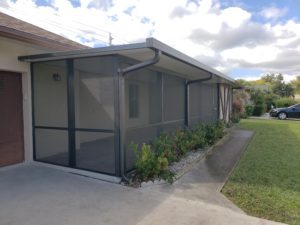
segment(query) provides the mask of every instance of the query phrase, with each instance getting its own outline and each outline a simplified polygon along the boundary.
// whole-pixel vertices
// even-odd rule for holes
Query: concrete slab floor
[[[173,224],[231,224],[280,224],[274,222],[248,216],[233,208],[228,207],[229,203],[222,200],[210,200],[218,197],[217,191],[223,181],[221,178],[210,180],[212,178],[199,178],[199,171],[203,165],[199,166],[185,176],[173,186],[167,185],[158,188],[154,186],[149,188],[136,189],[80,176],[41,166],[31,164],[5,170],[0,170],[0,225],[70,225],[131,224]]]

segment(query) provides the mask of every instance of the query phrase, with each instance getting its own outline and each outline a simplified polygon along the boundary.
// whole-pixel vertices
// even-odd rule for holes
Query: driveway
[[[220,163],[224,161],[231,161],[225,157],[223,147],[217,146],[210,156],[199,163],[197,167],[185,175],[173,185],[154,185],[144,188],[136,189],[85,177],[33,164],[7,169],[0,169],[0,225],[81,225],[118,224],[122,225],[147,224],[181,224],[254,224],[279,224],[274,222],[247,216],[218,192],[235,162],[231,163]],[[249,136],[241,131],[235,131],[226,142],[232,144],[239,135],[244,135],[245,140],[238,144],[239,148],[243,148]],[[239,153],[232,158],[238,161]],[[226,155],[234,154],[234,150]]]

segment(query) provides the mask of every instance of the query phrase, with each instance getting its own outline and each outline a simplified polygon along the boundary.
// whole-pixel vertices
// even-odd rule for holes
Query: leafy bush
[[[269,88],[268,90],[252,89],[251,92],[251,99],[253,103],[254,107],[252,113],[252,115],[256,116],[260,116],[264,113],[270,110],[275,103],[280,97],[280,96],[274,93],[270,92]],[[245,112],[245,116],[251,116],[246,112]],[[250,107],[249,109],[249,114],[250,112]],[[245,106],[245,110],[247,110],[246,108]]]
[[[217,139],[222,138],[224,135],[225,122],[222,120],[217,120],[219,121],[215,122],[214,127],[215,125],[215,130]]]
[[[193,148],[191,149],[199,149],[205,147],[207,143],[206,138],[205,130],[205,126],[201,125],[197,125],[190,133],[190,137],[193,144]]]
[[[246,105],[245,108],[245,116],[246,118],[253,115],[254,106],[252,105]]]
[[[254,106],[253,113],[254,116],[261,116],[264,112],[265,114],[266,108],[267,107],[263,104],[258,104]]]
[[[213,144],[218,139],[224,135],[224,131],[225,125],[223,121],[220,120],[215,123],[206,125],[199,125],[192,129],[179,129],[172,133],[171,134],[163,133],[150,144],[142,144],[141,149],[139,149],[137,144],[131,144],[131,148],[134,152],[135,156],[135,172],[133,177],[134,183],[140,183],[144,181],[153,181],[156,179],[163,179],[170,183],[173,182],[175,174],[169,170],[169,164],[173,162],[178,161],[187,154],[188,151],[199,149],[204,147],[204,146]]]
[[[253,101],[254,105],[261,105],[265,104],[265,93],[262,91],[258,89],[257,90],[253,89],[255,90],[251,90],[251,100]]]
[[[190,138],[189,131],[187,130],[183,130],[177,129],[174,135],[174,143],[173,148],[174,148],[176,153],[177,159],[178,160],[182,157],[186,155],[186,154],[189,150],[193,149],[193,143],[191,139]]]
[[[219,121],[213,124],[208,124],[205,126],[206,142],[210,145],[214,143],[217,139],[223,136],[223,132],[225,125],[220,119]]]
[[[161,135],[152,142],[153,148],[155,151],[157,155],[159,155],[163,156],[167,158],[169,163],[171,163],[178,160],[174,147],[174,141],[173,137],[169,134],[165,133],[162,133]]]
[[[231,117],[231,122],[234,123],[239,123],[240,119],[241,119],[240,116],[234,115]],[[244,116],[244,118],[245,118],[245,117]]]
[[[297,101],[291,98],[282,98],[278,99],[275,103],[276,107],[278,108],[287,107],[292,105],[297,104]]]
[[[235,100],[232,105],[233,115],[240,117],[242,117],[242,116],[244,113],[244,109],[243,105],[241,101]]]
[[[269,94],[265,94],[265,98],[266,110],[268,111],[272,108],[272,104],[273,106],[277,103],[275,102],[281,97],[277,95],[272,93],[267,93]]]
[[[153,181],[156,179],[163,178],[168,181],[172,182],[174,175],[173,173],[168,170],[169,163],[167,158],[162,155],[156,155],[154,151],[151,149],[151,145],[143,143],[140,152],[138,149],[138,145],[136,144],[131,144],[131,148],[132,148],[135,154],[136,159],[135,162],[135,169],[136,171],[134,179],[135,181],[140,183],[144,181]]]

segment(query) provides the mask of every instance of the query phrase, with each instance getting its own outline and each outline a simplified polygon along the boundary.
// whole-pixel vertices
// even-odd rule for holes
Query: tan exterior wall
[[[4,71],[8,71],[17,72],[22,74],[22,82],[23,104],[23,112],[24,134],[24,144],[25,158],[25,162],[32,160],[32,124],[31,101],[31,82],[30,63],[26,62],[22,62],[18,60],[18,56],[36,54],[48,52],[51,52],[52,50],[19,41],[3,37],[0,37],[0,70]]]

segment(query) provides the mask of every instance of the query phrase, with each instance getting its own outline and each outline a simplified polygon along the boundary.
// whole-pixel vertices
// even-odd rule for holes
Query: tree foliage
[[[265,74],[267,75],[262,76],[261,80],[262,80],[266,83],[268,83],[272,85],[276,83],[280,83],[284,82],[284,79],[282,74],[278,73],[279,74],[271,73],[269,74]]]
[[[285,83],[283,75],[280,73],[268,73],[263,76],[259,79],[254,81],[246,81],[242,79],[238,79],[236,82],[241,86],[245,87],[247,91],[250,95],[251,104],[240,101],[243,105],[244,109],[240,111],[244,112],[247,106],[252,105],[253,109],[253,114],[258,116],[268,111],[273,107],[276,107],[276,104],[280,98],[289,98],[294,96],[295,89],[300,91],[300,76],[297,77],[297,79],[290,83]],[[241,100],[241,92],[236,99]]]
[[[300,75],[298,75],[294,80],[290,82],[291,86],[295,89],[295,91],[299,93],[300,91]]]
[[[275,83],[272,87],[273,93],[278,95],[282,97],[293,97],[294,95],[294,89],[291,84],[286,84],[283,82],[281,83],[277,82],[279,83]]]

